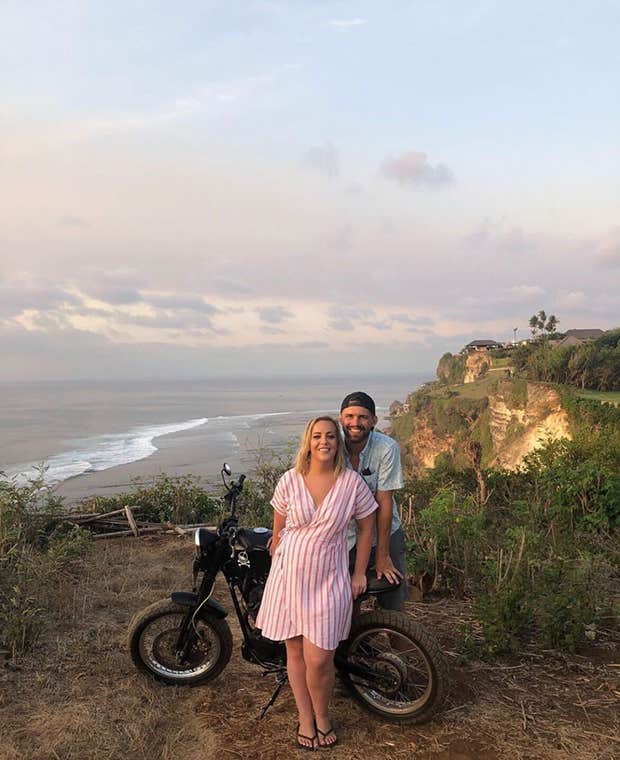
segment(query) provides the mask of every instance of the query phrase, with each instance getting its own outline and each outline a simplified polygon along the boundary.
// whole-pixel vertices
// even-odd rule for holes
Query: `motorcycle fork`
[[[195,614],[203,602],[210,594],[216,579],[209,573],[205,572],[199,588],[197,603],[195,607],[189,607],[182,621],[176,645],[176,650],[179,663],[185,661],[189,652],[196,640],[196,633],[195,628],[192,623]]]
[[[235,588],[233,580],[226,576],[226,579],[231,597],[242,633],[245,642],[249,642],[250,634],[249,628],[245,619],[243,610],[242,610]]]

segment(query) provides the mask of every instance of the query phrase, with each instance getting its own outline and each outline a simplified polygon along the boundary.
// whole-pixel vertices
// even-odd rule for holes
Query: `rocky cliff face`
[[[492,359],[487,351],[475,351],[467,356],[465,362],[464,383],[469,383],[473,382],[486,373],[492,364]]]
[[[568,417],[557,390],[544,385],[517,380],[504,379],[492,383],[485,379],[477,381],[476,385],[460,386],[466,390],[444,393],[439,391],[409,396],[411,410],[392,419],[392,432],[403,448],[405,464],[409,470],[434,467],[439,454],[449,454],[458,464],[468,465],[465,442],[472,439],[482,444],[483,466],[501,466],[512,470],[520,465],[526,455],[550,439],[571,438]]]
[[[515,384],[508,381],[499,382],[496,392],[489,395],[489,430],[493,446],[493,456],[490,463],[513,469],[519,466],[525,456],[551,439],[571,438],[567,413],[563,408],[560,396],[555,389],[536,383],[526,383],[525,397],[520,398],[514,392]]]

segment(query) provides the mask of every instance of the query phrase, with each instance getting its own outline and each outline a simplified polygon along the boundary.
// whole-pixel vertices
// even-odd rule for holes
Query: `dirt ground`
[[[240,634],[230,615],[236,650],[224,673],[214,683],[193,689],[161,686],[135,671],[124,642],[127,626],[134,612],[176,590],[189,589],[193,545],[188,539],[160,537],[96,542],[77,582],[68,578],[63,591],[63,611],[49,619],[45,633],[31,654],[0,669],[0,760],[78,760],[248,758],[276,760],[299,756],[294,747],[294,703],[288,687],[261,723],[256,720],[273,687],[273,677],[261,678],[261,671],[240,658]],[[620,757],[620,647],[610,633],[595,643],[586,654],[565,657],[549,652],[524,652],[519,658],[499,664],[459,664],[455,651],[461,622],[467,618],[467,605],[446,600],[408,605],[407,611],[435,632],[451,664],[452,690],[443,712],[429,725],[408,727],[384,723],[363,710],[337,687],[332,714],[341,742],[330,753],[334,760],[428,758],[436,760],[556,759],[605,760]],[[218,597],[230,610],[231,606],[222,591]]]

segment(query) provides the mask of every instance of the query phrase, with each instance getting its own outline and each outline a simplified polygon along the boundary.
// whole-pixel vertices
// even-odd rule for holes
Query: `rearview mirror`
[[[232,474],[232,470],[228,463],[224,463],[222,469],[222,470],[226,475],[231,476]]]

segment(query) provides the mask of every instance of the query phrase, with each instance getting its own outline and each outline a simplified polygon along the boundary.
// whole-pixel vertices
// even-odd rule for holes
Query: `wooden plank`
[[[80,519],[81,524],[93,521],[104,520],[113,516],[126,514],[124,506],[122,509],[111,511],[112,512],[94,514],[84,519]],[[137,510],[144,508],[139,506],[134,506],[133,509]],[[71,517],[66,519],[72,519]]]
[[[127,520],[135,536],[138,537],[139,535],[139,530],[130,507],[127,504],[124,508]]]
[[[116,531],[109,533],[94,534],[92,539],[97,540],[121,537],[129,537],[127,536],[135,537],[134,531],[130,530],[124,531]],[[160,533],[164,532],[160,526],[156,528],[149,528],[141,530],[141,536],[149,534]]]

